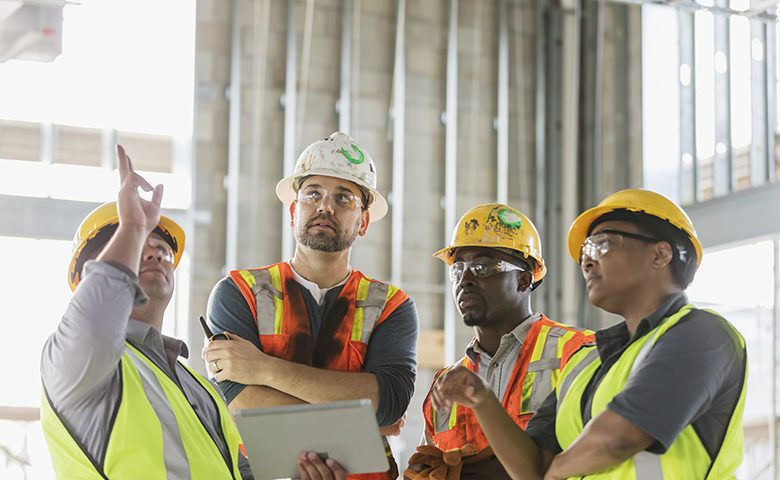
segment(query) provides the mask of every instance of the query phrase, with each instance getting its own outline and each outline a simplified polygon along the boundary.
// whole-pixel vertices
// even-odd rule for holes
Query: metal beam
[[[226,245],[224,270],[227,272],[237,267],[239,202],[240,147],[242,91],[241,84],[242,69],[241,6],[240,0],[232,0],[231,33],[231,72],[230,85],[228,93],[229,103],[228,158],[227,175],[223,181],[227,196],[226,209]]]
[[[535,148],[533,193],[534,191],[534,222],[540,232],[547,232],[546,211],[546,159],[547,151],[546,146],[547,108],[547,57],[546,53],[547,43],[548,1],[538,1],[534,3],[535,11],[535,59],[536,84],[535,89]],[[537,295],[535,300],[537,311],[547,311],[547,301],[545,295]],[[549,246],[543,242],[543,252]]]
[[[283,175],[288,175],[292,172],[295,163],[296,135],[297,75],[297,35],[295,5],[295,0],[287,0],[286,9],[287,24],[286,29],[286,57],[285,92],[283,97],[284,119]],[[289,226],[288,209],[283,205],[281,226],[282,238],[282,260],[292,259],[293,251],[293,235]]]
[[[340,73],[340,93],[337,106],[337,112],[339,116],[339,131],[351,134],[351,76],[352,60],[351,56],[352,48],[351,16],[352,10],[352,0],[342,0],[341,21],[341,50]]]
[[[396,285],[402,285],[403,235],[405,175],[405,87],[406,78],[405,57],[405,32],[406,0],[398,0],[397,7],[396,31],[393,78],[393,166],[392,189],[392,214],[391,271],[391,282]]]
[[[686,206],[685,208],[695,227],[704,248],[734,243],[745,239],[771,235],[780,233],[780,209],[770,207],[780,205],[780,183],[771,183],[762,186],[744,190],[725,196]],[[728,228],[724,228],[724,221],[728,221]]]
[[[448,240],[457,223],[456,199],[457,191],[457,148],[458,124],[458,0],[449,0],[449,16],[447,46],[446,86],[445,139],[445,196],[444,200],[445,226],[444,238]],[[456,328],[455,309],[452,301],[448,295],[444,295],[445,363],[450,364],[456,359],[455,336]],[[445,273],[444,284],[448,284],[449,280]]]
[[[27,197],[0,194],[0,236],[22,237],[27,238],[61,240],[69,241],[73,239],[74,232],[83,219],[95,208],[101,203],[47,198]],[[186,211],[165,209],[162,213],[181,225],[186,221]]]
[[[496,125],[497,135],[497,202],[508,204],[509,171],[509,64],[508,31],[508,12],[506,0],[499,0],[498,11],[499,34],[498,39],[498,58],[497,113]],[[522,95],[523,91],[517,94]]]

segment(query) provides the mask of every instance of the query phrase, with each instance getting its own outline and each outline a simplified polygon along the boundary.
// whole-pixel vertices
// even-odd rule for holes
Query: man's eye
[[[317,200],[321,197],[320,196],[319,192],[313,191],[315,192],[308,192],[303,195],[303,198],[309,200]]]
[[[344,194],[337,194],[335,197],[336,202],[341,205],[347,205],[350,201],[351,199],[352,198]]]

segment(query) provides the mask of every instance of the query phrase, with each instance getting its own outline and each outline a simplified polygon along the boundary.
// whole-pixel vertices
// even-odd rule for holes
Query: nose
[[[146,244],[143,251],[142,256],[144,260],[148,261],[156,259],[158,263],[162,263],[164,257],[162,251],[158,248],[156,248],[148,244]]]
[[[329,195],[323,195],[323,196],[317,206],[317,211],[327,213],[333,216],[334,210],[333,201]]]
[[[475,277],[470,268],[466,268],[463,273],[460,279],[455,285],[460,289],[464,288],[462,287],[473,285],[475,282]]]
[[[589,272],[593,267],[596,261],[587,255],[583,255],[580,263],[580,267],[582,271],[583,275],[587,276]]]

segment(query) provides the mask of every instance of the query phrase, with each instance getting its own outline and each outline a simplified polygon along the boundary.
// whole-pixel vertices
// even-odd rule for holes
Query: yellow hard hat
[[[697,268],[700,264],[702,257],[702,247],[692,223],[690,219],[681,207],[671,200],[662,195],[652,191],[643,189],[627,189],[615,193],[607,197],[597,206],[585,211],[576,218],[570,227],[568,234],[568,246],[570,254],[578,263],[580,259],[580,249],[588,234],[590,227],[594,221],[603,215],[613,211],[622,209],[634,212],[641,212],[664,220],[686,233],[695,249],[697,257]]]
[[[520,253],[524,256],[534,259],[535,268],[533,274],[535,282],[541,280],[545,275],[547,270],[541,252],[541,243],[539,235],[533,223],[524,215],[515,209],[506,205],[494,203],[477,206],[472,208],[465,213],[458,222],[449,245],[445,248],[436,252],[434,256],[451,266],[453,259],[453,255],[456,248],[469,246],[511,249]]]
[[[68,281],[70,288],[74,290],[80,281],[83,266],[86,261],[95,257],[113,235],[119,223],[116,201],[101,205],[92,211],[81,223],[77,229],[73,241],[73,254],[68,273]],[[154,231],[164,239],[170,246],[174,254],[174,270],[178,264],[184,249],[185,236],[181,227],[172,220],[161,215],[157,226]]]
[[[360,147],[356,143],[348,134],[341,132],[335,132],[328,137],[317,141],[308,146],[300,155],[297,160],[292,173],[278,182],[276,189],[277,196],[284,204],[289,206],[296,198],[299,181],[303,177],[315,175],[329,176],[343,179],[353,182],[368,193],[368,207],[370,222],[374,222],[384,217],[388,210],[387,202],[377,190],[376,170],[373,160],[368,152]]]

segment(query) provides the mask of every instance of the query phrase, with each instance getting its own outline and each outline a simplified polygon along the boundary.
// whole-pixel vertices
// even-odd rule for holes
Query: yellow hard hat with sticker
[[[454,231],[450,244],[445,248],[436,252],[434,256],[451,265],[455,248],[471,246],[509,249],[520,253],[524,257],[534,259],[534,281],[540,281],[545,275],[547,270],[542,255],[542,249],[539,235],[532,221],[517,210],[504,204],[486,204],[471,208],[461,217]]]

